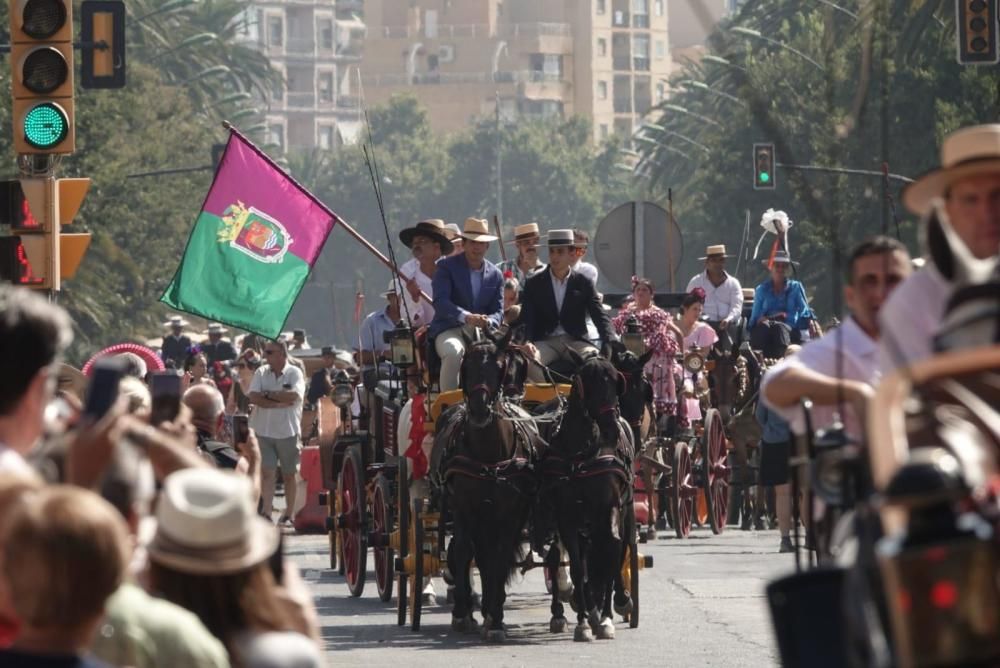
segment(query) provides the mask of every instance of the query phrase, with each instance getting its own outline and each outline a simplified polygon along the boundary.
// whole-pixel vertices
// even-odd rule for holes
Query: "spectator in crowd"
[[[360,349],[362,369],[367,370],[375,369],[381,362],[390,359],[390,349],[389,344],[385,342],[384,333],[393,330],[401,318],[399,297],[394,288],[394,282],[390,281],[389,287],[382,295],[388,303],[383,309],[370,313],[361,324],[360,333]]]
[[[521,308],[519,304],[520,288],[520,284],[517,278],[511,277],[506,277],[503,286],[503,323],[508,324],[516,322],[520,316]]]
[[[42,435],[45,409],[51,399],[60,356],[72,339],[70,321],[63,310],[50,304],[31,290],[0,286],[0,354],[4,361],[4,381],[0,386],[0,472],[10,471],[34,475],[24,458]]]
[[[288,345],[290,350],[300,350],[307,349],[311,347],[306,337],[306,333],[304,329],[295,329],[292,333],[292,338]]]
[[[184,334],[184,328],[191,323],[178,316],[172,316],[163,326],[169,329],[170,333],[164,336],[161,348],[161,354],[165,362],[172,361],[175,368],[180,368],[186,360],[193,345],[190,337]]]
[[[538,249],[540,238],[540,231],[537,223],[528,223],[514,227],[514,243],[518,252],[516,257],[501,263],[499,267],[504,276],[513,278],[522,286],[527,278],[544,269],[546,265],[538,258]]]
[[[462,235],[465,242],[463,255],[450,257],[440,261],[433,280],[435,315],[427,335],[433,342],[441,361],[440,385],[442,392],[458,388],[460,367],[467,337],[471,337],[474,328],[498,327],[502,320],[502,275],[498,268],[484,257],[490,242],[497,238],[489,233],[489,226],[485,219],[467,218]]]
[[[11,649],[0,650],[0,666],[64,666],[76,668],[94,668],[107,665],[86,656],[104,614],[107,599],[121,585],[128,563],[129,539],[125,522],[113,507],[94,493],[70,486],[54,485],[24,495],[11,511],[0,532],[0,542],[3,546],[3,560],[0,574],[5,580],[10,603],[21,625]]]
[[[126,401],[125,409],[127,413],[143,418],[149,416],[152,405],[150,392],[146,385],[139,379],[129,375],[122,377],[119,383],[119,397]]]
[[[124,363],[125,375],[130,376],[145,382],[148,371],[148,367],[145,361],[137,354],[130,352],[123,352],[114,356]]]
[[[581,274],[590,279],[596,288],[599,276],[597,267],[583,259],[586,255],[589,247],[590,235],[585,231],[578,228],[573,228],[574,246],[571,261],[571,266],[574,272]]]
[[[727,349],[738,339],[737,334],[743,311],[744,299],[742,287],[738,279],[725,271],[727,256],[727,250],[725,244],[707,245],[706,255],[698,259],[705,261],[705,270],[691,278],[687,286],[688,293],[697,288],[704,290],[706,296],[703,314],[720,335],[724,332],[728,333],[729,342],[723,341]]]
[[[254,334],[246,334],[240,342],[240,354],[246,353],[248,351],[252,351],[258,354],[262,351],[262,343],[260,338]]]
[[[227,331],[225,327],[219,323],[210,323],[206,332],[208,336],[208,340],[201,344],[201,349],[208,361],[209,365],[219,362],[223,362],[235,359],[237,355],[236,351],[231,342],[222,337]]]
[[[33,476],[26,476],[13,473],[0,473],[0,536],[2,536],[2,529],[12,511],[16,509],[20,499],[27,494],[41,488],[43,484],[41,479]],[[20,626],[17,615],[12,607],[5,579],[0,572],[0,650],[10,647],[18,633]],[[0,565],[3,561],[3,541],[0,537]]]
[[[207,358],[201,351],[191,353],[186,359],[183,367],[184,371],[187,376],[188,385],[193,386],[199,384],[206,384],[215,387],[214,382],[208,373],[208,367]]]
[[[280,462],[285,492],[286,510],[278,519],[279,525],[292,525],[291,513],[295,507],[296,493],[296,474],[298,470],[300,455],[301,424],[305,384],[301,370],[288,362],[288,352],[284,342],[272,341],[265,345],[264,354],[266,361],[255,373],[251,382],[249,400],[255,407],[250,419],[250,426],[257,435],[262,455],[261,488],[264,517],[271,518],[278,466]]]
[[[254,373],[260,365],[260,358],[252,349],[242,352],[234,365],[236,378],[231,391],[227,400],[227,414],[231,415],[236,414],[250,415],[251,406],[249,396],[250,386]]]
[[[221,394],[214,388],[204,385],[196,385],[185,391],[182,401],[191,411],[191,423],[196,427],[198,448],[209,457],[212,464],[221,469],[231,469],[248,477],[252,481],[255,499],[259,498],[261,486],[260,476],[261,454],[255,435],[251,431],[249,437],[246,441],[235,443],[235,447],[218,439],[225,417],[224,404]]]
[[[464,254],[464,241],[461,234],[461,230],[456,223],[445,224],[445,235],[452,244],[452,250],[448,257]]]
[[[316,644],[309,639],[314,629],[297,628],[287,600],[283,598],[278,583],[286,570],[281,560],[279,535],[274,526],[256,515],[249,482],[244,478],[220,471],[191,470],[177,472],[166,479],[157,510],[157,530],[148,548],[150,559],[149,579],[151,588],[167,599],[192,611],[227,648],[235,665],[256,665],[263,645],[276,644],[281,653],[281,665],[309,667],[323,665]]]
[[[437,260],[450,254],[454,245],[445,235],[445,227],[443,221],[435,218],[418,222],[414,227],[402,230],[399,235],[400,240],[411,250],[413,257],[400,267],[400,273],[407,278],[403,295],[403,314],[409,316],[411,328],[417,329],[429,325],[434,316],[432,279],[436,271]],[[431,301],[421,298],[421,291],[430,297]]]

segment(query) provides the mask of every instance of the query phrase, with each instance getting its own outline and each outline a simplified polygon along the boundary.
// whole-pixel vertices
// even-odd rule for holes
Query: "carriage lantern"
[[[683,364],[684,368],[689,372],[693,374],[700,373],[705,366],[705,362],[700,349],[694,348],[686,353],[684,357]]]
[[[400,320],[396,327],[389,334],[389,340],[392,362],[395,367],[404,368],[411,366],[415,363],[414,345],[411,331],[404,321]]]
[[[646,347],[643,336],[639,328],[639,324],[635,316],[632,316],[626,321],[625,330],[622,335],[622,342],[627,350],[637,357],[641,357],[646,351]]]
[[[330,395],[331,401],[337,406],[342,408],[352,403],[354,390],[351,381],[350,376],[345,370],[341,369],[337,373],[333,379],[334,385]]]

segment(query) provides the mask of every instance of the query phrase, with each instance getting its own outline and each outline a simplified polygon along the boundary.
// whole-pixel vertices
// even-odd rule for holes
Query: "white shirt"
[[[0,473],[34,477],[38,477],[34,469],[33,469],[19,452],[0,443]]]
[[[705,291],[706,295],[703,314],[712,322],[719,322],[723,320],[736,321],[742,314],[744,299],[741,285],[736,278],[728,274],[723,282],[717,288],[709,278],[706,270],[695,276],[689,281],[686,291],[690,293],[695,287],[700,287]]]
[[[565,297],[569,278],[573,272],[572,267],[562,281],[556,277],[554,272],[550,270],[550,275],[557,308],[557,314],[561,312]],[[558,336],[566,333],[560,323],[550,336]]]
[[[894,289],[887,301],[880,310],[879,317],[881,335],[880,366],[883,373],[889,373],[901,366],[919,361],[934,355],[933,338],[941,325],[952,288],[934,267],[929,265],[915,272]]]
[[[596,266],[586,261],[580,261],[571,267],[573,270],[589,279],[596,286],[599,275]]]
[[[287,438],[300,435],[305,385],[303,374],[298,368],[287,362],[281,374],[276,375],[265,361],[255,372],[250,385],[250,392],[275,392],[294,391],[299,396],[292,406],[267,408],[258,405],[254,407],[250,419],[250,426],[258,435],[270,438]]]
[[[424,325],[429,325],[434,316],[433,302],[422,299],[415,302],[404,284],[403,289],[403,297],[404,305],[402,313],[404,316],[408,313],[410,317],[410,324],[414,329]],[[400,272],[408,278],[414,279],[419,289],[433,299],[433,279],[420,270],[419,263],[416,258],[412,258],[399,267]]]
[[[766,389],[770,383],[780,382],[781,375],[790,368],[804,368],[832,377],[840,377],[851,380],[864,382],[875,388],[881,377],[878,365],[878,342],[868,336],[849,316],[842,324],[822,337],[805,344],[799,353],[784,359],[765,373],[761,386],[760,395],[767,406],[788,421],[793,432],[800,435],[805,433],[805,420],[802,408],[797,404],[787,407],[778,407],[766,400]],[[813,429],[829,428],[839,407],[835,405],[822,406],[814,405],[812,412]],[[856,437],[864,436],[860,424],[851,406],[844,404],[846,415],[841,416],[849,434]],[[838,351],[842,351],[842,369],[838,369]]]

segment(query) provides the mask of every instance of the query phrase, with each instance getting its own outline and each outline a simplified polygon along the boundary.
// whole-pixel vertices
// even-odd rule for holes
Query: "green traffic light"
[[[27,143],[36,148],[43,149],[50,149],[64,141],[69,133],[69,121],[66,113],[59,105],[49,102],[45,102],[32,107],[24,117],[23,126],[24,136]]]
[[[768,172],[761,172],[759,176],[759,180],[763,183],[767,183],[770,181],[770,177]]]

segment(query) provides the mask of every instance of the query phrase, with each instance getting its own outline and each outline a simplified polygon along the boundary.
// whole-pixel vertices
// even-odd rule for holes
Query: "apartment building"
[[[241,41],[260,49],[282,75],[282,82],[274,87],[267,99],[260,100],[267,128],[266,141],[282,149],[333,149],[342,144],[354,142],[360,133],[360,108],[357,92],[358,75],[366,31],[361,17],[364,7],[363,0],[253,0],[238,37]]]
[[[666,0],[367,0],[364,4],[364,22],[368,28],[361,68],[364,94],[368,105],[382,103],[400,92],[413,93],[428,110],[432,126],[443,133],[458,130],[495,111],[497,96],[504,119],[562,117],[580,113],[592,119],[596,142],[614,133],[629,135],[653,105],[665,99],[671,62]]]

